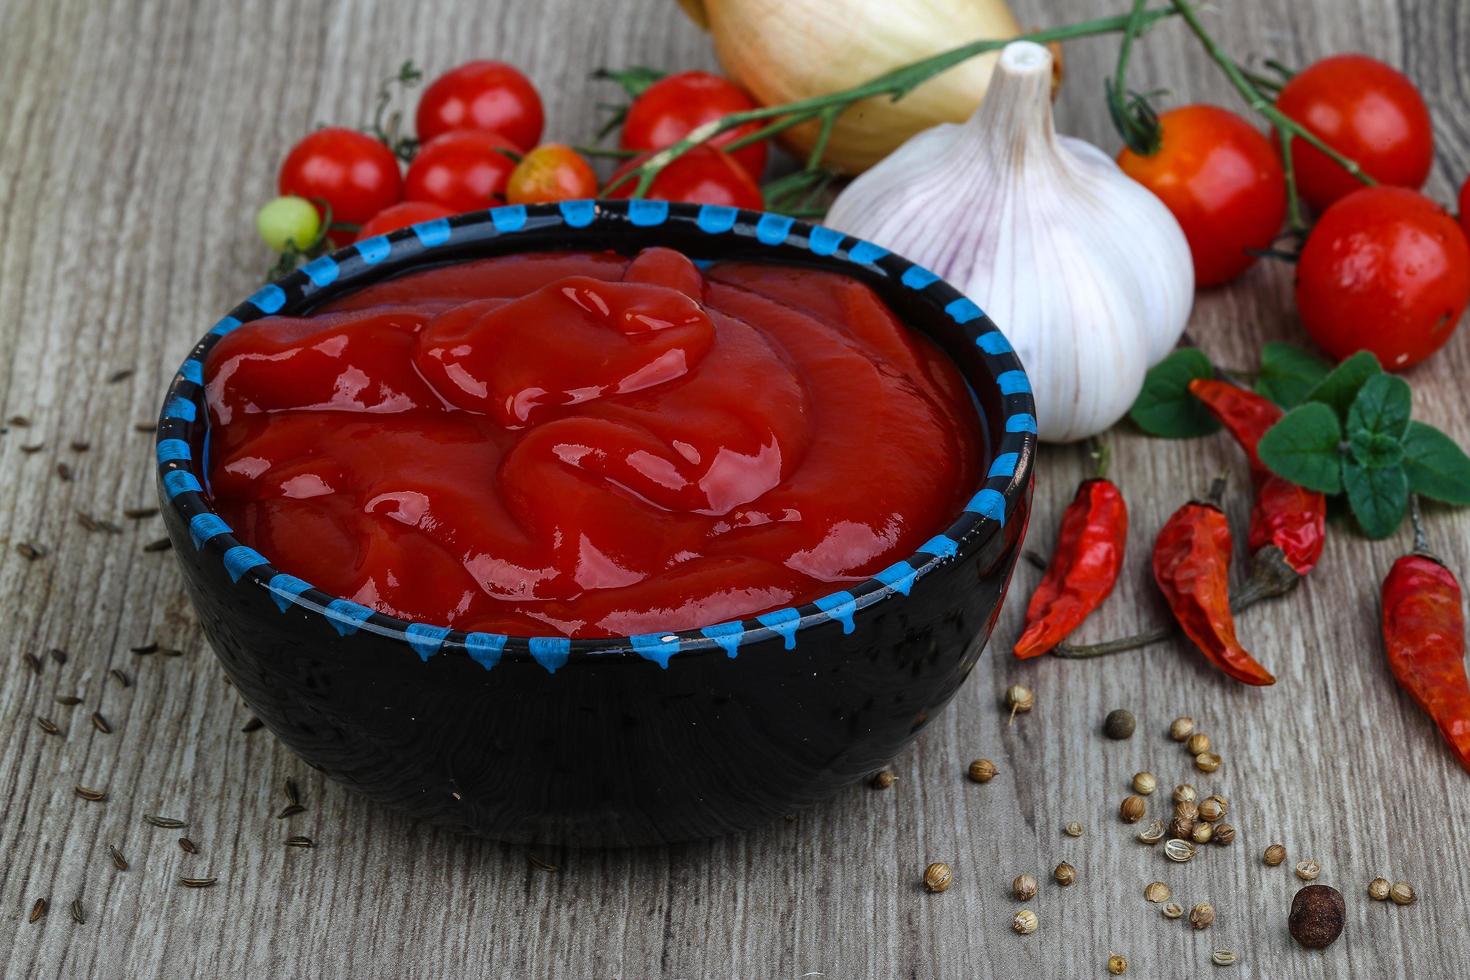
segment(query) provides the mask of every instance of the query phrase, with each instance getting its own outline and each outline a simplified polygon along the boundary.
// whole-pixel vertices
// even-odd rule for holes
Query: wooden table
[[[0,0],[0,411],[31,420],[0,435],[0,617],[8,636],[0,666],[0,945],[7,977],[355,976],[904,977],[1102,976],[1109,952],[1126,953],[1139,977],[1205,976],[1216,948],[1240,953],[1234,975],[1272,977],[1446,977],[1470,974],[1470,781],[1387,672],[1377,636],[1376,587],[1408,535],[1371,545],[1338,523],[1320,568],[1296,595],[1251,613],[1243,633],[1281,682],[1265,692],[1234,687],[1177,642],[1104,662],[1015,662],[1007,652],[1036,571],[1022,566],[992,650],[953,703],[893,765],[901,780],[886,792],[855,785],[828,804],[740,838],[637,852],[558,852],[459,839],[413,825],[326,782],[262,731],[241,732],[250,717],[200,639],[171,556],[142,550],[161,533],[157,520],[124,521],[122,509],[153,503],[151,436],[134,428],[154,418],[164,381],[202,329],[255,285],[268,262],[251,224],[286,147],[316,122],[364,120],[379,76],[410,55],[433,73],[472,56],[503,56],[524,65],[546,95],[550,136],[583,140],[608,89],[587,79],[596,65],[715,66],[707,40],[665,0],[506,2],[374,3]],[[1437,123],[1440,161],[1428,190],[1445,201],[1470,163],[1470,114],[1464,102],[1470,20],[1455,0],[1270,0],[1211,18],[1230,49],[1302,63],[1328,52],[1361,49],[1407,68],[1426,91]],[[1165,444],[1118,432],[1114,469],[1131,502],[1133,555],[1123,583],[1082,639],[1116,635],[1161,617],[1140,556],[1166,514],[1224,467],[1244,485],[1242,458],[1224,437]],[[1177,867],[1138,843],[1114,813],[1138,769],[1158,773],[1157,813],[1177,781],[1228,795],[1240,841]],[[1291,308],[1289,270],[1276,264],[1198,300],[1190,332],[1222,364],[1246,364],[1265,338],[1303,339]],[[1299,950],[1285,932],[1294,861],[1312,856],[1349,900],[1347,932],[1325,955]],[[1232,95],[1178,25],[1165,25],[1141,45],[1134,84],[1235,106]],[[1470,334],[1411,375],[1418,414],[1470,443]],[[1058,118],[1062,128],[1115,149],[1100,97],[1114,42],[1074,43]],[[1049,549],[1058,513],[1085,467],[1081,449],[1060,447],[1041,453],[1031,545]],[[1216,777],[1201,777],[1163,731],[1182,712],[1195,716],[1228,761]],[[1141,895],[1152,879],[1168,881],[1182,904],[1211,900],[1219,917],[1208,932],[1165,920]],[[1051,24],[1124,9],[1122,0],[1020,0],[1024,22]],[[1430,531],[1452,565],[1470,572],[1470,513],[1432,509]],[[1023,870],[1043,878],[1037,935],[1013,935],[1008,882]],[[1421,900],[1407,909],[1367,901],[1364,886],[1377,875],[1414,882]],[[1037,708],[1008,726],[998,694],[1018,680],[1035,688]],[[1102,716],[1119,705],[1137,713],[1140,731],[1126,743],[1101,737]],[[956,884],[940,896],[919,887],[925,864],[953,864]],[[1001,775],[984,787],[963,778],[975,756],[996,759]],[[278,820],[286,778],[299,784],[306,812]],[[1062,859],[1078,866],[1078,884],[1064,891],[1046,880]],[[1289,847],[1288,865],[1268,870],[1259,855],[1274,840]],[[122,524],[121,534],[83,529],[78,511]],[[145,813],[186,818],[186,832],[150,828]],[[179,888],[180,875],[220,877],[212,890]],[[155,641],[182,654],[139,657],[129,647]],[[77,799],[76,784],[107,788],[106,803]],[[282,846],[290,834],[310,835],[314,851]],[[32,562],[15,551],[24,542],[48,549]],[[51,903],[43,921],[26,921],[39,897]],[[107,845],[118,846],[130,867],[115,869]],[[87,720],[96,709],[111,723],[105,734]],[[1072,819],[1086,827],[1080,840],[1061,833]],[[85,924],[67,913],[79,897]]]

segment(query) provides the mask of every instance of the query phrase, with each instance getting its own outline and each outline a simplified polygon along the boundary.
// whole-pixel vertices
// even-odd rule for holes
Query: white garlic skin
[[[1106,430],[1125,414],[1140,391],[1146,370],[1171,351],[1185,328],[1193,302],[1193,266],[1187,241],[1172,214],[1151,192],[1125,175],[1105,153],[1085,141],[1056,134],[1051,118],[1051,54],[1030,41],[1006,46],[984,102],[966,123],[941,125],[920,133],[852,183],[836,199],[825,221],[828,226],[870,241],[930,269],[974,299],[1012,342],[1032,382],[1040,439],[1058,443],[1079,440]]]

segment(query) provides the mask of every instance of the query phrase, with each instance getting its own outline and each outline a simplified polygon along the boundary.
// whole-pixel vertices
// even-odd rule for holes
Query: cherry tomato
[[[480,130],[455,130],[437,137],[421,147],[408,169],[405,181],[405,196],[408,200],[434,202],[457,212],[464,212],[502,204],[508,179],[516,164],[517,147],[498,133]]]
[[[1462,185],[1458,196],[1459,220],[1467,235],[1470,236],[1470,176]]]
[[[763,209],[764,203],[760,189],[746,172],[727,154],[708,146],[695,146],[664,168],[654,179],[647,193],[648,198],[668,201],[727,205],[756,210]],[[636,179],[630,179],[608,193],[611,198],[629,198],[638,184]],[[638,166],[653,154],[645,154],[628,161],[615,172],[609,183]]]
[[[597,192],[597,177],[589,163],[577,152],[562,144],[549,143],[536,147],[517,164],[509,178],[506,194],[507,202],[514,204],[542,203],[595,197]]]
[[[281,195],[293,195],[312,200],[324,200],[330,208],[333,223],[361,224],[380,211],[402,199],[403,184],[397,159],[388,147],[376,139],[358,131],[339,127],[329,127],[312,132],[293,147],[281,165],[278,177],[278,190]],[[335,244],[342,245],[352,241],[352,231],[335,231],[328,234]]]
[[[281,196],[270,201],[259,210],[256,217],[257,229],[263,241],[274,251],[283,252],[290,248],[303,252],[316,241],[320,228],[320,216],[315,205],[303,198],[295,196]]]
[[[513,66],[499,61],[477,60],[462,65],[440,76],[425,89],[419,102],[416,115],[416,129],[419,140],[425,143],[453,129],[474,129],[499,133],[523,152],[539,142],[544,123],[542,103],[536,89],[526,76]]]
[[[668,76],[654,83],[635,99],[629,109],[621,132],[620,145],[625,149],[642,151],[662,149],[680,140],[698,126],[727,114],[756,108],[757,104],[746,91],[727,79],[703,71],[687,71]],[[768,153],[767,141],[760,141],[730,153],[754,180],[759,181],[765,169]],[[749,123],[711,141],[710,145],[721,147],[759,128],[758,123]]]
[[[1364,349],[1373,352],[1387,369],[1398,370],[1420,362],[1442,346],[1453,333],[1470,298],[1470,245],[1458,224],[1437,203],[1410,189],[1383,186],[1359,189],[1331,206],[1315,223],[1297,263],[1296,300],[1305,329],[1322,349],[1338,359]]]
[[[1288,81],[1277,98],[1276,107],[1336,150],[1359,163],[1368,174],[1381,183],[1418,189],[1425,183],[1433,161],[1433,139],[1430,116],[1420,92],[1406,76],[1390,66],[1361,54],[1343,54],[1324,59],[1305,68]],[[1319,211],[1364,185],[1316,148],[1297,138],[1291,145],[1299,188],[1304,198]]]
[[[425,221],[452,216],[457,212],[438,204],[424,201],[405,201],[385,209],[361,226],[354,240],[359,241]]]
[[[1281,227],[1287,206],[1283,170],[1269,141],[1242,117],[1221,108],[1202,104],[1175,108],[1160,115],[1161,148],[1147,157],[1126,148],[1118,155],[1119,167],[1158,196],[1179,221],[1193,255],[1196,284],[1202,287],[1228,283],[1256,261],[1246,250],[1268,248]]]

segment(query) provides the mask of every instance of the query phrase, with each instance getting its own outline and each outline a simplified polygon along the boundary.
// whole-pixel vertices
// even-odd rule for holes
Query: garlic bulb
[[[866,82],[883,73],[972,40],[1013,37],[1021,31],[1004,0],[678,0],[688,14],[711,33],[718,58],[725,72],[765,106],[823,95]],[[939,123],[964,121],[984,97],[998,52],[971,59],[926,82],[900,100],[874,98],[854,105],[838,117],[823,159],[826,166],[854,174],[868,168],[917,132]],[[792,128],[781,140],[804,159],[817,135],[816,122]]]
[[[1112,160],[1090,143],[1055,134],[1049,98],[1052,57],[1044,47],[1018,41],[1004,48],[987,98],[964,125],[941,125],[919,134],[851,184],[838,197],[825,220],[829,226],[869,240],[932,270],[974,298],[1010,339],[1031,378],[1041,439],[1065,443],[1099,433],[1121,418],[1140,392],[1145,372],[1175,345],[1185,326],[1193,299],[1193,271],[1189,248],[1177,221],[1152,193],[1122,173]]]

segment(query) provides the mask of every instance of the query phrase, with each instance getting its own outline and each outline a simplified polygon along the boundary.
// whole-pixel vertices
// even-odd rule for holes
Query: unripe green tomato
[[[300,196],[282,196],[270,201],[258,211],[256,221],[260,237],[273,251],[284,252],[292,243],[298,251],[303,250],[315,242],[320,231],[320,217],[314,204]]]

